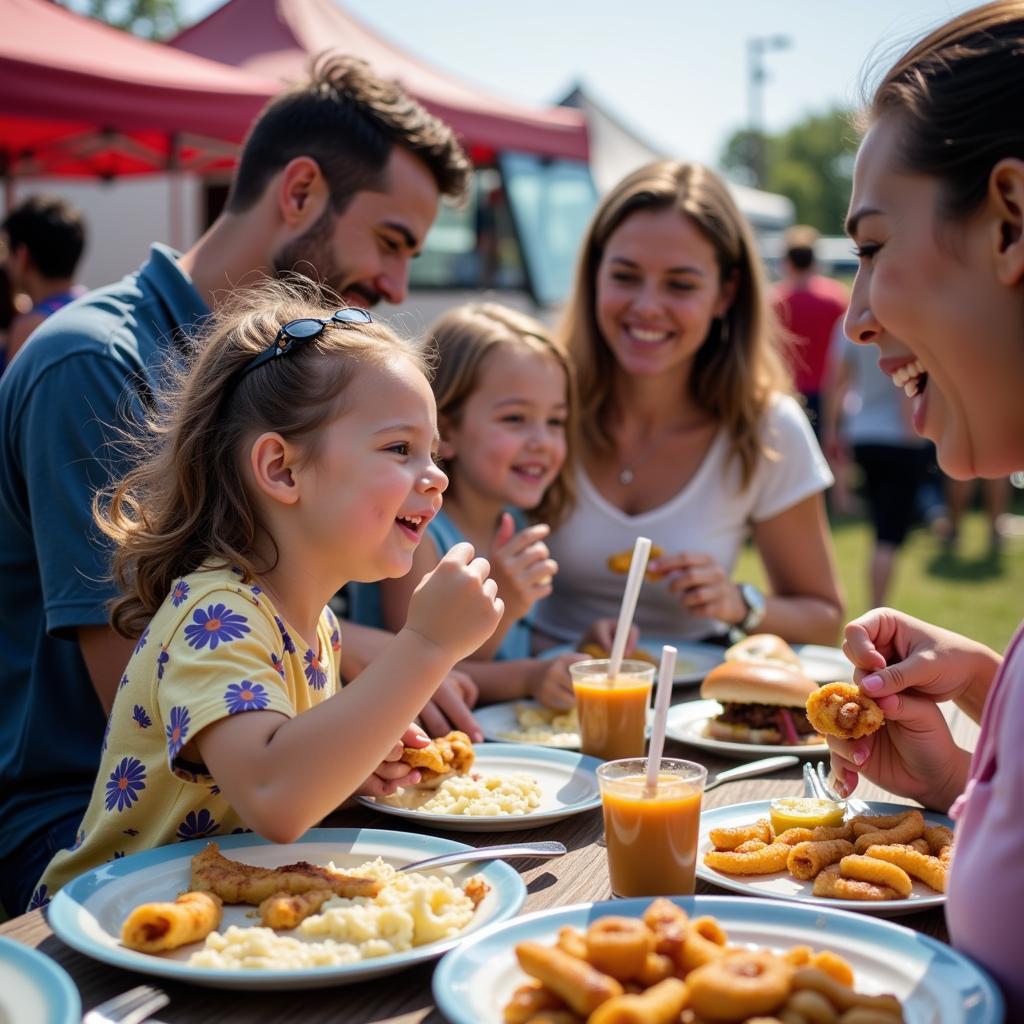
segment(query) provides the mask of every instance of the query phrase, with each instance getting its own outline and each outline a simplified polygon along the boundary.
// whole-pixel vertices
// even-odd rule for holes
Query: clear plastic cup
[[[648,662],[624,659],[619,672],[613,680],[608,678],[609,659],[595,659],[570,665],[570,671],[580,723],[581,750],[586,754],[607,760],[644,756],[647,716],[656,667]]]
[[[597,769],[603,810],[609,875],[613,894],[622,897],[693,894],[694,890],[701,804],[708,769],[698,763],[674,758],[661,758],[656,792],[650,793],[646,790],[647,758],[612,760]]]

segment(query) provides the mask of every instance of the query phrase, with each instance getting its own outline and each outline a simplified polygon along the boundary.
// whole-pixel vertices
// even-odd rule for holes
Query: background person
[[[912,394],[914,430],[934,441],[942,470],[956,479],[1005,477],[1024,468],[1024,344],[1024,141],[1015,112],[1024,104],[1024,2],[1002,0],[962,13],[911,47],[883,76],[868,106],[866,132],[857,156],[848,226],[861,258],[845,329],[854,341],[877,348],[881,368]],[[1024,792],[1024,761],[1019,754],[1024,723],[1024,626],[1018,629],[1002,658],[981,644],[883,607],[847,625],[845,646],[864,692],[879,698],[888,722],[879,732],[849,744],[831,740],[832,762],[845,795],[854,789],[861,774],[885,788],[946,811],[957,820],[955,851],[947,880],[946,920],[953,945],[991,971],[1007,996],[1006,1020],[1024,1020],[1024,974],[1020,971],[1019,924],[1024,908],[1021,802]],[[973,756],[956,745],[938,703],[952,700],[982,725]]]
[[[410,602],[408,620],[381,658],[343,689],[338,684],[339,628],[326,602],[344,583],[405,574],[448,480],[434,462],[437,431],[434,403],[421,354],[358,309],[318,306],[301,292],[275,286],[213,320],[198,356],[176,386],[160,392],[158,440],[143,443],[144,458],[97,505],[97,522],[116,543],[114,570],[123,592],[111,611],[115,628],[137,643],[115,701],[90,804],[73,845],[55,855],[32,899],[41,906],[67,881],[118,856],[190,838],[252,829],[272,842],[291,843],[356,791],[382,796],[420,778],[400,757],[406,741],[425,746],[426,738],[408,724],[454,663],[486,640],[504,610],[486,565],[467,544],[457,545],[423,581]],[[301,340],[289,341],[288,328],[302,324]]]
[[[834,642],[843,613],[822,496],[833,480],[803,411],[791,396],[752,234],[722,181],[704,166],[663,160],[635,171],[608,193],[599,206],[584,240],[573,291],[559,334],[577,369],[580,397],[580,443],[574,512],[547,542],[559,569],[552,596],[538,606],[537,627],[559,642],[574,642],[593,619],[616,617],[624,579],[608,570],[607,556],[632,549],[637,534],[650,537],[665,553],[649,564],[661,578],[642,587],[635,621],[642,631],[683,640],[724,639],[731,627],[776,633],[791,641]],[[752,536],[772,585],[770,596],[731,578],[739,549]]]
[[[789,334],[789,343],[786,353],[794,375],[796,387],[803,397],[808,414],[816,434],[820,437],[821,423],[821,398],[829,349],[835,326],[842,320],[848,301],[847,292],[841,284],[816,272],[815,247],[819,236],[817,230],[807,225],[795,225],[784,233],[782,265],[783,279],[773,289],[772,301],[779,320]]]
[[[247,133],[224,212],[183,256],[157,243],[141,270],[60,310],[45,321],[0,382],[0,682],[0,817],[0,900],[15,912],[5,879],[23,876],[40,855],[71,845],[96,773],[104,724],[133,645],[109,627],[106,604],[117,593],[105,580],[110,550],[91,521],[91,495],[127,468],[113,440],[136,421],[160,382],[165,365],[188,354],[191,331],[234,292],[276,275],[302,274],[328,284],[352,306],[401,301],[406,294],[409,265],[434,221],[440,196],[462,197],[470,167],[451,130],[393,84],[375,77],[363,61],[329,56],[318,61],[309,79],[272,99]],[[374,652],[341,656],[346,679],[356,675]],[[354,626],[345,647],[358,646]]]
[[[874,537],[868,569],[869,590],[872,608],[885,604],[899,551],[919,514],[918,493],[928,469],[929,443],[917,435],[910,422],[910,400],[878,366],[874,349],[849,342],[839,328],[836,334],[823,407],[823,437],[826,454],[842,460],[849,451],[860,470]]]
[[[0,226],[9,250],[8,266],[14,288],[28,295],[32,304],[29,310],[15,317],[8,331],[7,358],[8,363],[31,333],[44,319],[86,292],[84,286],[75,283],[75,274],[86,245],[86,227],[82,215],[72,204],[57,196],[41,194],[27,197],[10,212]]]

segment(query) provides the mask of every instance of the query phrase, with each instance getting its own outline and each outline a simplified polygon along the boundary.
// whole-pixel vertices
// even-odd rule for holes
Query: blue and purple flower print
[[[48,886],[39,884],[33,892],[26,910],[30,911],[43,908],[51,902],[48,892]]]
[[[172,590],[171,599],[174,607],[179,607],[188,598],[190,591],[189,584],[183,579],[176,582]]]
[[[341,651],[341,641],[339,628],[336,623],[335,624],[330,635],[330,641],[332,649],[336,654]]]
[[[260,684],[245,680],[240,683],[229,685],[225,693],[224,698],[229,714],[235,714],[252,710],[260,710],[266,708],[270,702],[266,689]]]
[[[133,654],[138,654],[145,646],[148,639],[150,628],[146,627],[136,643]]]
[[[322,666],[320,659],[311,649],[307,649],[304,658],[306,665],[304,672],[309,686],[318,691],[323,689],[327,683],[327,672]]]
[[[285,677],[285,667],[283,661],[273,650],[270,654],[270,661],[272,665],[282,679],[282,681]]]
[[[133,710],[133,720],[143,729],[148,728],[152,725],[152,721],[142,706],[136,703]]]
[[[240,638],[250,632],[246,617],[230,609],[222,603],[210,605],[205,611],[198,607],[193,614],[193,622],[185,627],[185,635],[189,645],[195,649],[203,649],[208,643],[211,651],[216,649],[219,643],[226,643]]]
[[[124,673],[119,681],[118,688],[122,689],[128,684],[129,680],[127,673]]]
[[[296,647],[281,617],[274,615],[275,620],[283,639],[285,651],[289,653],[296,653]]]
[[[166,666],[169,660],[169,654],[166,646],[162,646],[157,661],[157,678],[158,682],[162,680]]]
[[[106,784],[105,807],[107,811],[117,810],[122,811],[129,809],[139,798],[139,792],[145,788],[146,773],[142,762],[135,758],[125,756],[115,768]]]
[[[193,811],[188,812],[184,821],[180,823],[177,830],[176,837],[181,841],[203,838],[216,834],[219,826],[207,809],[203,808],[197,812]]]
[[[189,733],[190,719],[189,710],[185,707],[175,706],[170,709],[169,721],[166,727],[166,731],[169,761],[173,761],[184,746]]]

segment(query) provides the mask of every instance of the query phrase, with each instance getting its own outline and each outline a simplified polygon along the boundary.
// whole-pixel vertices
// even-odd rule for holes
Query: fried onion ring
[[[840,862],[840,872],[843,877],[865,881],[889,887],[894,890],[900,898],[908,898],[912,890],[912,882],[910,876],[898,865],[879,858],[860,855],[851,855],[842,858]]]
[[[779,1008],[789,995],[793,967],[780,957],[768,951],[735,950],[716,960],[694,970],[686,979],[690,997],[689,1004],[699,1017],[712,1021],[743,1021],[752,1016],[768,1014]]]
[[[675,1024],[687,1003],[689,995],[687,983],[670,976],[650,987],[641,994],[627,994],[609,1000],[596,1010],[588,1020],[588,1024]]]
[[[565,1004],[562,999],[535,979],[531,979],[517,988],[503,1010],[504,1024],[525,1024],[544,1011],[565,1009]]]
[[[786,867],[795,878],[802,880],[811,880],[825,867],[855,852],[853,844],[843,838],[830,841],[802,842],[792,847],[786,862]]]
[[[607,1000],[623,993],[622,985],[615,979],[604,974],[585,961],[573,957],[559,949],[545,946],[535,942],[521,942],[514,948],[519,963],[524,972],[540,981],[563,1000],[577,1013],[586,1017]]]
[[[704,865],[727,874],[767,874],[785,870],[790,848],[786,843],[776,842],[761,849],[741,853],[737,851],[708,851],[703,857]]]
[[[715,917],[705,916],[694,919],[689,923],[685,940],[676,959],[677,966],[684,975],[726,954],[727,935]]]
[[[808,989],[804,989],[791,994],[782,1008],[782,1013],[798,1014],[802,1020],[810,1024],[836,1024],[839,1018],[839,1014],[829,999],[821,993]]]
[[[759,819],[755,823],[748,825],[716,828],[709,830],[709,837],[716,850],[725,851],[733,850],[750,840],[760,840],[766,845],[773,842],[773,831],[769,819]]]
[[[840,899],[868,901],[893,900],[898,898],[896,891],[887,886],[861,880],[846,878],[841,875],[839,864],[832,864],[822,870],[815,878],[812,891],[815,896]]]
[[[618,916],[605,916],[594,921],[587,930],[585,937],[588,961],[597,969],[621,982],[633,979],[643,972],[648,954],[655,952],[656,938],[643,921],[633,918]]]
[[[887,844],[869,846],[866,852],[868,857],[877,858],[898,866],[910,876],[919,879],[937,892],[945,892],[948,863],[937,857],[923,854],[907,846]]]
[[[884,716],[878,704],[872,699],[862,693],[856,685],[850,683],[834,682],[820,687],[807,698],[806,707],[808,719],[817,732],[845,739],[857,739],[875,732],[883,724]]]
[[[914,809],[905,813],[902,820],[893,828],[859,834],[855,842],[856,853],[864,853],[871,845],[903,845],[923,836],[925,825],[923,816],[919,810]]]
[[[933,855],[942,858],[943,851],[953,846],[954,840],[954,834],[947,826],[939,825],[926,827],[923,834],[929,848],[928,852]]]
[[[902,1020],[902,1011],[900,1003],[894,995],[887,994],[871,996],[859,993],[837,981],[824,971],[813,967],[799,968],[792,976],[791,985],[793,991],[811,990],[821,993],[838,1009],[844,1013],[855,1008],[862,1007],[896,1015],[896,1019]]]

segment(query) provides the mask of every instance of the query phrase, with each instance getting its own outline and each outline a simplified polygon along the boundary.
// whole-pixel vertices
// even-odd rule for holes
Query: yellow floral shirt
[[[291,717],[324,701],[338,691],[339,628],[333,613],[325,607],[318,624],[319,651],[312,651],[280,617],[265,592],[253,584],[243,584],[237,569],[201,570],[180,579],[140,637],[119,686],[103,742],[101,763],[88,809],[73,846],[54,855],[32,897],[32,906],[44,906],[60,887],[83,872],[127,854],[174,842],[245,830],[202,762],[193,739],[203,728],[227,716],[257,710],[273,710]]]

